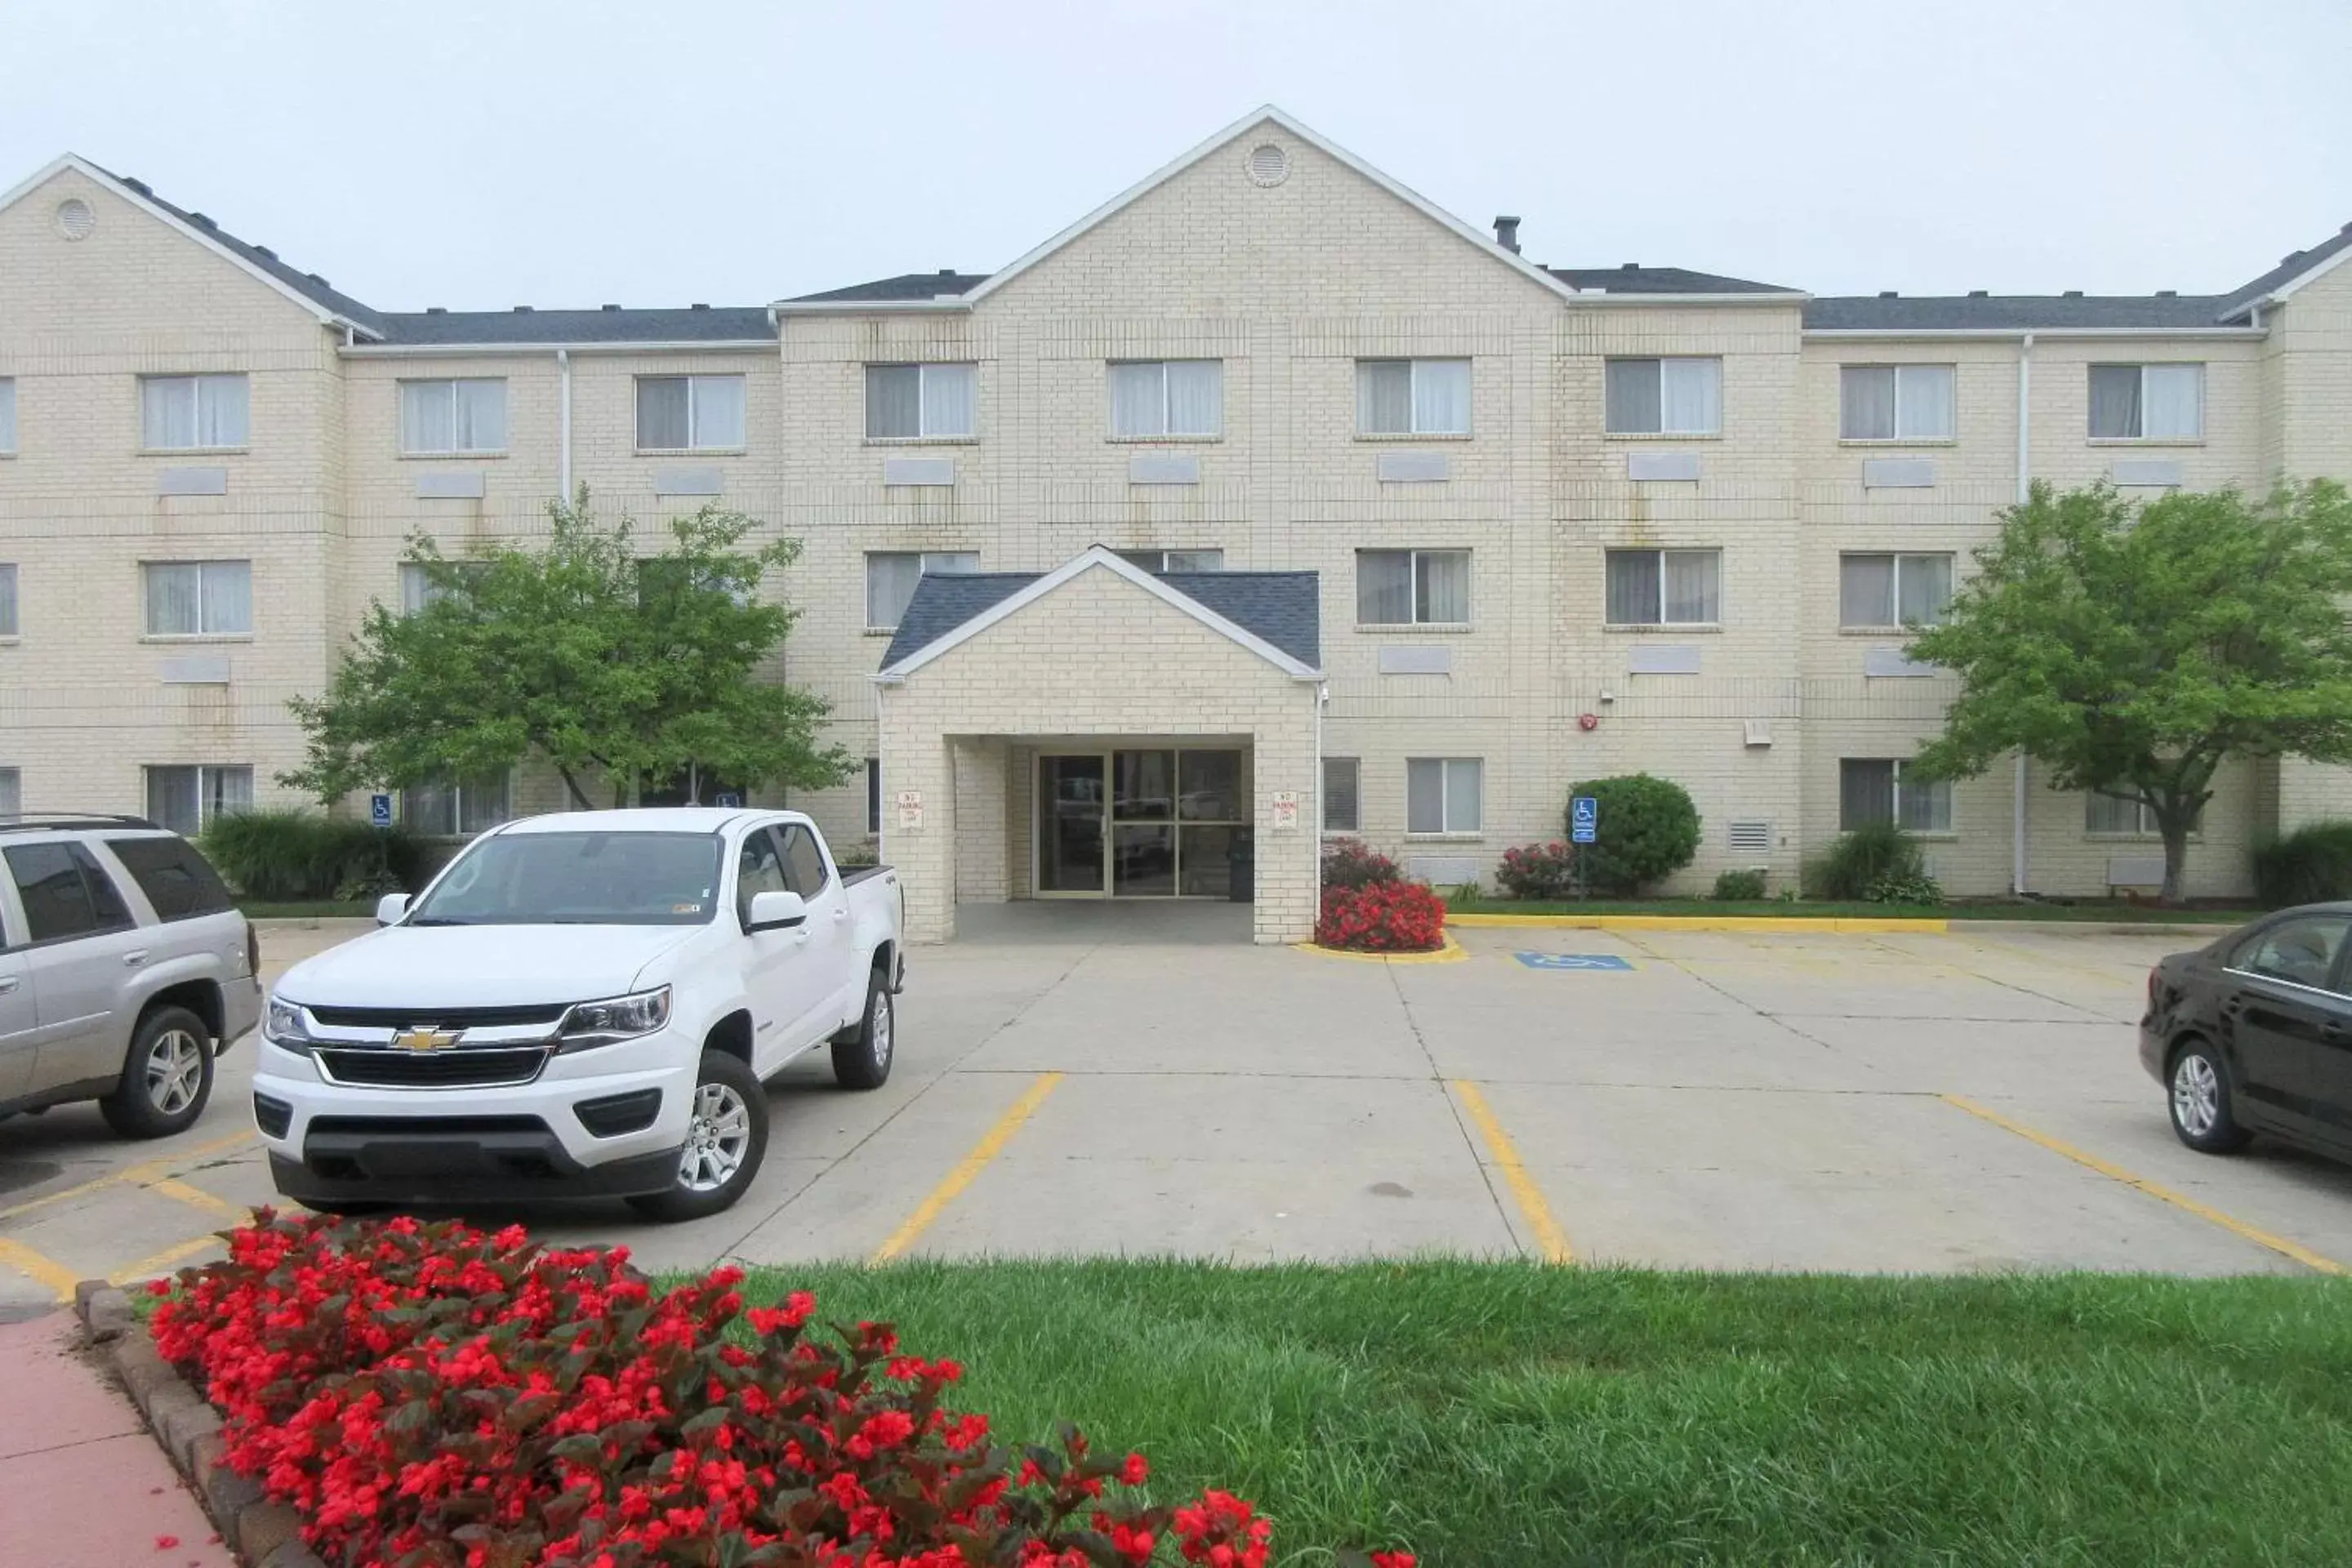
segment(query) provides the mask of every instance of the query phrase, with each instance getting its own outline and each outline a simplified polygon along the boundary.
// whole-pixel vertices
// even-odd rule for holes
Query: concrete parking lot
[[[919,1255],[1173,1252],[1247,1261],[1435,1251],[1696,1268],[1938,1271],[2069,1268],[2207,1274],[2327,1268],[2352,1262],[2352,1170],[2270,1144],[2223,1161],[2181,1149],[2133,1051],[2146,967],[2183,938],[2023,926],[1945,935],[1463,931],[1456,962],[1387,964],[1234,942],[1233,910],[1022,906],[982,923],[973,939],[917,952],[900,1015],[897,1075],[876,1094],[842,1093],[814,1058],[777,1080],[769,1162],[748,1198],[729,1214],[682,1227],[646,1226],[617,1205],[479,1213],[484,1222],[520,1217],[552,1237],[627,1242],[649,1266]],[[189,1133],[157,1145],[116,1142],[87,1107],[0,1123],[0,1307],[47,1301],[77,1277],[139,1278],[208,1255],[208,1233],[272,1194],[247,1123],[250,1042],[226,1057],[211,1110]],[[270,973],[351,931],[277,928],[264,944]]]

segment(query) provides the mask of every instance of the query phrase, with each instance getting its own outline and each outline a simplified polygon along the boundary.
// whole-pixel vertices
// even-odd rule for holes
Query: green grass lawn
[[[1578,1564],[2132,1564],[2352,1563],[2352,1282],[2263,1278],[2203,1281],[2069,1275],[1930,1279],[1665,1274],[1459,1262],[1258,1268],[1108,1260],[757,1270],[745,1291],[755,1303],[797,1287],[817,1291],[823,1321],[893,1320],[913,1351],[963,1360],[962,1406],[992,1413],[1000,1436],[1034,1441],[1068,1417],[1107,1446],[1141,1447],[1153,1461],[1155,1496],[1226,1485],[1274,1517],[1281,1563],[1324,1565],[1338,1544],[1410,1545],[1431,1568],[1563,1568]]]
[[[236,901],[236,907],[250,919],[331,919],[372,918],[376,906],[376,900],[317,900],[277,901],[239,898]]]
[[[1751,916],[1780,918],[1918,918],[2077,922],[2191,923],[2235,924],[2259,912],[2250,908],[2204,908],[2169,909],[2117,902],[2095,902],[2062,905],[2009,900],[1920,906],[1820,900],[1720,901],[1698,899],[1557,900],[1521,900],[1496,898],[1454,900],[1442,889],[1451,912],[1489,914],[1613,914],[1717,917]]]

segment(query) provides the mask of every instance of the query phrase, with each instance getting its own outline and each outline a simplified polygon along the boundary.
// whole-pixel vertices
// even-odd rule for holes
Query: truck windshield
[[[717,905],[721,869],[721,840],[716,836],[680,833],[581,831],[501,834],[478,843],[418,901],[404,924],[427,926],[511,924],[690,925],[709,922]]]

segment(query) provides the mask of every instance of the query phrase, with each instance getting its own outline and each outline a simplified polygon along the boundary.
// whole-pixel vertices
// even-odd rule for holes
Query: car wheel
[[[749,1187],[763,1160],[768,1139],[768,1108],[764,1089],[745,1062],[723,1052],[705,1051],[701,1057],[688,1135],[671,1186],[662,1192],[632,1197],[627,1201],[641,1213],[660,1222],[675,1222],[712,1215],[731,1206]]]
[[[2252,1136],[2234,1121],[2228,1078],[2213,1047],[2201,1039],[2192,1039],[2180,1047],[2173,1058],[2168,1076],[2170,1119],[2177,1135],[2185,1145],[2203,1152],[2226,1153],[2243,1148]]]
[[[832,1058],[837,1082],[844,1088],[857,1090],[870,1090],[886,1083],[891,1068],[895,1040],[895,1004],[883,970],[877,967],[871,973],[864,1012],[856,1030],[832,1042]]]
[[[184,1007],[167,1005],[153,1008],[142,1015],[133,1033],[122,1075],[115,1089],[98,1101],[101,1114],[113,1131],[125,1138],[152,1139],[175,1134],[194,1123],[207,1104],[215,1073],[210,1030],[202,1019]]]

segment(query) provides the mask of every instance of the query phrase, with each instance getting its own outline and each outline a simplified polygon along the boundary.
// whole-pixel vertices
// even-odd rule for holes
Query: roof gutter
[[[2122,339],[2159,337],[2200,340],[2258,340],[2267,335],[2266,329],[2218,327],[2177,328],[2173,327],[2095,328],[2038,327],[2031,328],[1937,329],[1917,328],[1805,328],[1802,337],[1827,341],[1908,339],[1950,341],[2018,342],[2021,339]]]
[[[970,310],[972,302],[965,296],[949,295],[919,300],[778,300],[769,306],[772,319],[791,315],[892,313],[919,313]]]
[[[1811,300],[1816,296],[1802,291],[1675,292],[1640,293],[1581,289],[1565,297],[1562,302],[1571,306],[1637,306],[1646,308],[1688,304],[1717,306],[1756,306],[1784,307]]]
[[[351,357],[444,357],[482,355],[534,355],[553,353],[624,353],[774,351],[777,343],[772,338],[693,341],[594,342],[491,342],[452,343],[373,342],[350,345],[339,352]]]

